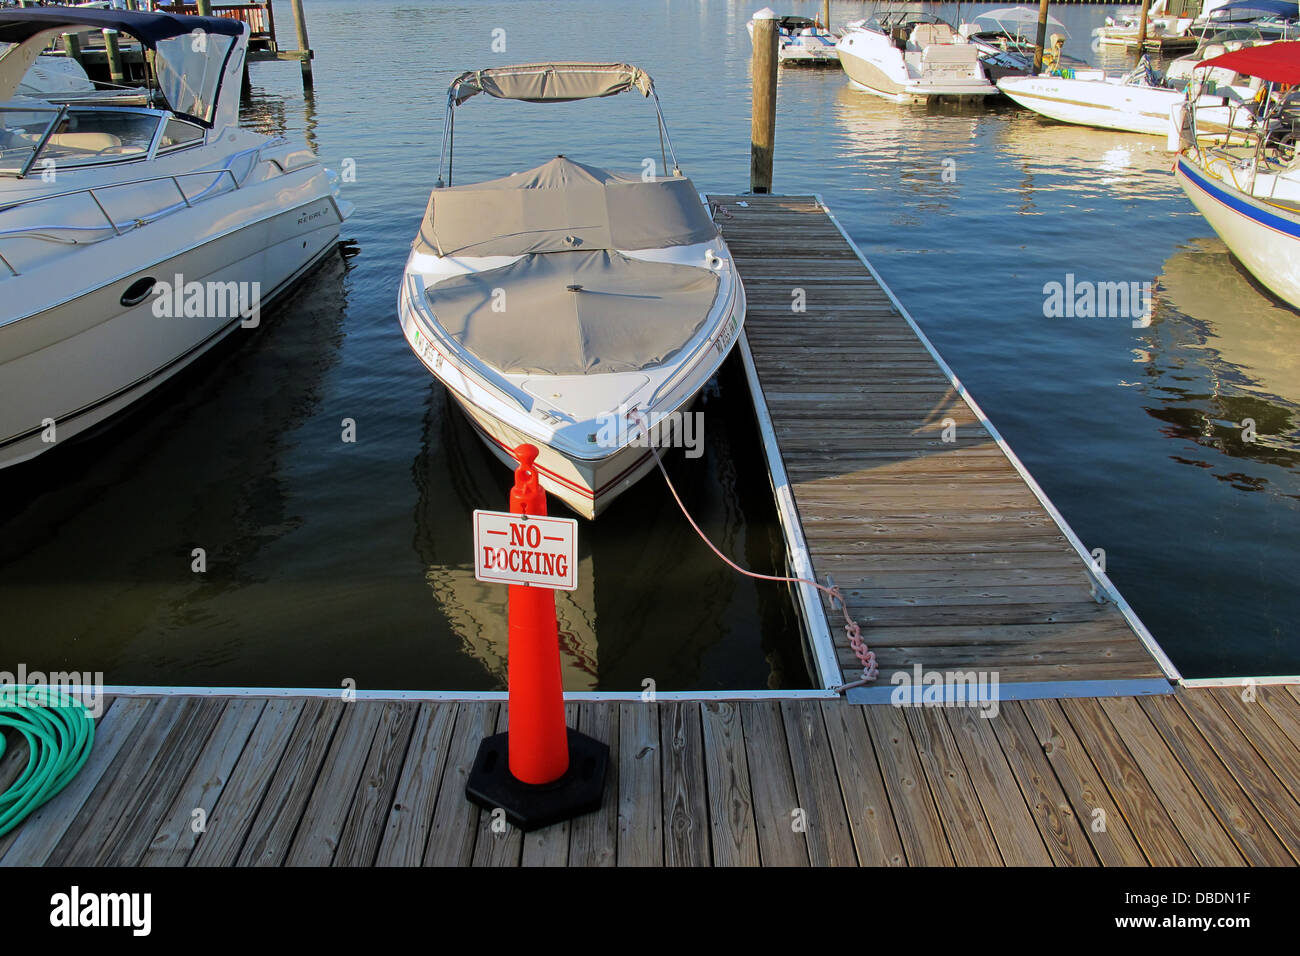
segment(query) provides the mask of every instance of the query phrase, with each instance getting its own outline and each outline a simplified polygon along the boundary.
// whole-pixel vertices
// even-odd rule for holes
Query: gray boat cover
[[[499,179],[467,185],[432,190],[415,249],[441,256],[519,255],[543,252],[657,248],[715,240],[718,232],[690,180],[682,176],[644,181],[638,177],[624,177],[559,156],[536,168]]]
[[[649,97],[654,89],[650,75],[632,65],[623,63],[540,63],[518,65],[465,72],[451,82],[449,93],[453,103],[458,106],[481,91],[495,97],[533,102],[561,102],[613,95],[635,89]]]
[[[713,306],[719,283],[718,275],[710,269],[632,259],[612,251],[601,250],[526,256],[502,267],[443,280],[427,290],[426,297],[436,320],[459,344],[502,373],[562,375],[635,371],[667,363],[700,330]]]

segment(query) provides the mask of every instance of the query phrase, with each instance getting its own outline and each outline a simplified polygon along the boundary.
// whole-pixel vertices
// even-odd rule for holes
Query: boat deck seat
[[[916,50],[923,50],[927,47],[936,44],[950,44],[955,42],[955,36],[950,26],[942,23],[931,24],[927,23],[920,23],[914,27],[909,42],[909,47]]]
[[[100,132],[85,132],[83,133],[56,133],[51,135],[49,139],[50,144],[58,147],[98,153],[105,150],[121,147],[122,143],[120,138],[111,134]]]

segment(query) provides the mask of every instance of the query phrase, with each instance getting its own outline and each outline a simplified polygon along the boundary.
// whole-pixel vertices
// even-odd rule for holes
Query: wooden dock
[[[611,768],[600,812],[526,834],[494,821],[464,797],[464,783],[480,739],[504,725],[505,705],[497,702],[395,702],[284,698],[116,697],[101,718],[91,759],[67,789],[0,841],[0,866],[307,865],[611,866],[664,865],[1293,865],[1300,860],[1300,688],[1260,685],[1248,704],[1240,688],[1182,689],[1172,696],[1003,702],[996,717],[982,718],[975,709],[860,706],[841,700],[606,702],[570,704],[571,721],[611,746]],[[8,784],[22,755],[18,750],[0,765],[0,786]]]
[[[806,865],[1293,865],[1300,861],[1300,685],[1282,683],[1212,688],[1184,686],[1158,647],[929,342],[816,197],[713,197],[750,296],[744,359],[782,513],[796,517],[786,531],[792,561],[838,583],[883,665],[879,684],[838,695],[828,689],[857,676],[857,663],[824,600],[808,597],[817,660],[830,660],[821,691],[736,691],[733,699],[642,699],[635,694],[568,702],[569,724],[611,746],[605,797],[600,811],[525,835],[466,800],[464,789],[480,740],[506,727],[507,703],[498,695],[347,701],[325,694],[115,692],[100,722],[90,760],[68,787],[0,841],[0,866],[435,865],[481,866]],[[890,706],[891,675],[915,667],[998,676],[997,698],[964,706]],[[17,739],[0,762],[0,792],[25,766],[26,745]]]
[[[1116,692],[1166,692],[1173,665],[1164,666],[1117,603],[1123,600],[1071,542],[1068,529],[959,385],[819,200],[812,196],[709,196],[723,208],[720,224],[746,284],[748,307],[745,333],[817,578],[833,577],[881,664],[880,686],[886,688],[893,673],[913,669],[997,672],[1001,683],[1046,685],[1085,681],[1098,694],[1097,682],[1115,682]],[[846,681],[862,670],[844,637],[841,612],[825,608]]]

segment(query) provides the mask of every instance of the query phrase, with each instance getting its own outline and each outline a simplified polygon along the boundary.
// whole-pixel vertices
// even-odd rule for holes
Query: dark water
[[[473,581],[468,512],[503,505],[509,481],[403,342],[393,313],[400,270],[436,173],[445,86],[462,69],[547,59],[630,60],[654,75],[679,161],[701,190],[743,191],[749,168],[749,43],[743,25],[761,2],[397,2],[393,0],[310,0],[308,9],[318,88],[305,102],[293,64],[254,65],[250,125],[305,132],[331,168],[356,167],[344,194],[358,205],[343,233],[362,247],[349,269],[334,260],[247,344],[223,352],[97,441],[63,449],[26,474],[0,476],[0,661],[103,671],[109,683],[325,686],[478,689],[502,686],[505,590]],[[1299,315],[1269,297],[1240,271],[1173,181],[1161,140],[1049,124],[1006,104],[975,108],[904,108],[849,89],[842,72],[782,72],[775,177],[778,192],[820,192],[1083,538],[1106,551],[1108,572],[1186,675],[1300,673],[1295,532],[1300,504],[1300,382],[1293,344]],[[779,588],[738,580],[697,544],[653,474],[581,534],[583,586],[560,602],[568,688],[638,689],[650,677],[662,688],[807,686],[793,615]],[[627,171],[660,154],[651,107],[626,96],[558,107],[474,100],[458,112],[456,166],[458,182],[528,167],[556,153]],[[742,385],[731,368],[706,396],[706,455],[672,465],[692,507],[725,551],[770,570],[780,547]],[[1152,282],[1154,320],[1044,318],[1044,285],[1070,274],[1095,282]],[[1088,34],[1113,7],[1054,8],[1072,35],[1065,53],[1097,62]],[[835,23],[863,15],[869,4],[834,3]],[[190,573],[191,548],[207,549],[208,573]],[[340,421],[356,419],[358,442],[340,442]],[[787,2],[780,10],[811,15],[821,3]],[[1255,420],[1256,441],[1241,440],[1245,418]],[[505,53],[492,51],[495,29],[505,30]]]

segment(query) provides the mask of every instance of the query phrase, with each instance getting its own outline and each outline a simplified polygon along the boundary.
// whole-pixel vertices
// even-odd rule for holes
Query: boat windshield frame
[[[51,118],[38,133],[28,129],[27,134],[37,137],[24,161],[16,166],[0,159],[0,177],[23,179],[29,175],[42,157],[49,159],[54,169],[79,169],[148,161],[157,157],[168,123],[175,120],[203,129],[201,125],[167,110],[145,107],[85,106],[34,101],[30,103],[18,101],[0,102],[0,129],[4,129],[4,114],[51,113]],[[153,119],[154,127],[148,138],[148,145],[136,152],[100,158],[97,153],[90,161],[80,162],[48,156],[47,152],[59,126],[70,119],[87,115],[131,114]],[[165,152],[197,145],[206,141],[206,133],[193,142],[165,148]],[[21,152],[25,147],[15,146],[15,152]]]

